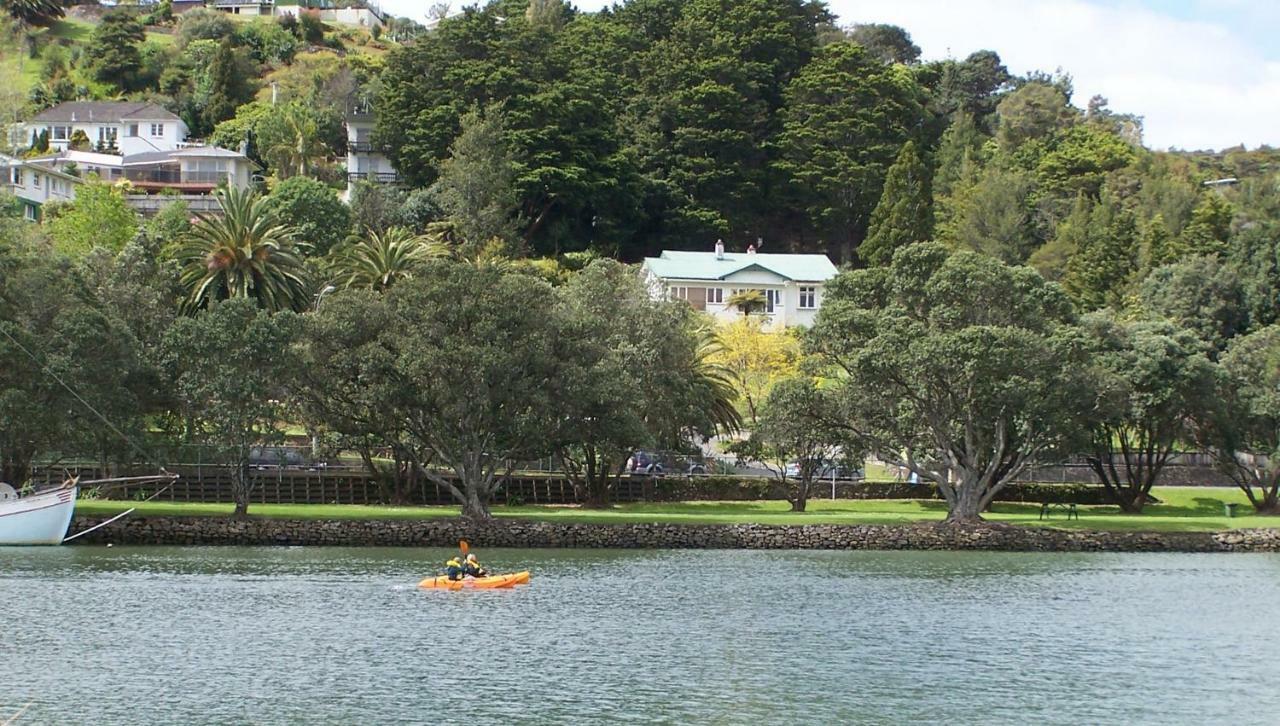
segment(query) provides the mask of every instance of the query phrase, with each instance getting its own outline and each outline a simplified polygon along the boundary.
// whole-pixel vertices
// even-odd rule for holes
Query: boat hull
[[[418,587],[428,589],[447,589],[451,590],[470,589],[502,589],[511,588],[519,584],[528,584],[531,574],[527,571],[522,572],[489,576],[478,578],[465,578],[461,580],[450,580],[445,576],[427,578],[420,582]]]
[[[0,501],[0,545],[61,545],[70,525],[78,492],[78,487],[69,487],[20,498]]]

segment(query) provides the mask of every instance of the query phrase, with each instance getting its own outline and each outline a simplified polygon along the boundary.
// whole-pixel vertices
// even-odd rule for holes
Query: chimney
[[[717,260],[724,260],[724,245],[722,240],[718,239],[715,245],[715,255]]]

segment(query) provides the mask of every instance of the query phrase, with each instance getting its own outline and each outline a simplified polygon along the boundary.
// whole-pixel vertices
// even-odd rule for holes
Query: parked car
[[[827,460],[818,464],[815,470],[814,479],[858,480],[864,478],[863,470],[835,461]],[[786,465],[785,472],[787,477],[796,478],[800,477],[800,462],[792,462]]]
[[[644,474],[652,476],[662,476],[669,472],[687,476],[698,475],[705,475],[709,473],[706,463],[697,458],[678,455],[672,456],[666,456],[653,452],[635,451],[629,460],[626,469],[631,474]]]
[[[265,470],[291,468],[317,470],[326,468],[327,463],[323,461],[314,461],[307,457],[302,450],[295,447],[281,446],[268,446],[266,447],[255,447],[250,451],[249,462],[250,468],[257,470]]]

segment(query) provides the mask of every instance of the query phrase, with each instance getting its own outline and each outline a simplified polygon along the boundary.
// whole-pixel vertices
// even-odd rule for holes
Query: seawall
[[[464,538],[474,546],[536,548],[930,550],[1169,552],[1280,552],[1280,529],[1248,529],[1213,532],[1123,532],[999,526],[962,527],[933,524],[893,525],[788,525],[726,524],[720,525],[555,523],[508,520],[479,524],[455,518],[406,521],[384,520],[334,520],[236,519],[217,517],[129,517],[79,538],[74,543],[95,544],[178,545],[279,545],[451,547]],[[106,517],[76,516],[68,536],[104,522]]]

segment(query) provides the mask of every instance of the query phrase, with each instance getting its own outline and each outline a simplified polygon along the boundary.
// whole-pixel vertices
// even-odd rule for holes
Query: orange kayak
[[[458,590],[463,589],[486,589],[511,588],[519,584],[528,584],[531,574],[527,571],[515,573],[494,575],[478,578],[467,578],[451,581],[446,576],[430,577],[423,580],[417,585],[421,588]]]

